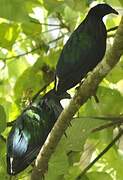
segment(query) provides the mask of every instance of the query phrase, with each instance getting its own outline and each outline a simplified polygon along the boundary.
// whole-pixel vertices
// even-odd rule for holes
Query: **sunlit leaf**
[[[103,172],[90,172],[92,173],[88,173],[87,176],[89,179],[90,180],[100,180],[98,179],[103,180],[105,180],[103,179],[108,180],[113,180],[111,176],[110,175],[110,174]]]
[[[3,106],[0,105],[0,133],[3,132],[6,127],[6,114],[4,109]]]
[[[0,46],[7,49],[11,49],[13,44],[14,44],[17,37],[18,37],[19,29],[17,24],[11,24],[5,23],[1,23],[0,26]]]

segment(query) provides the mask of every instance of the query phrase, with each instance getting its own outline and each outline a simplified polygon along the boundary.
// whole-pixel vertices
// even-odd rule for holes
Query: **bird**
[[[99,62],[103,59],[106,49],[106,42],[107,34],[105,25],[103,22],[103,17],[111,13],[118,15],[118,12],[109,5],[107,4],[99,4],[90,9],[90,10],[87,15],[83,21],[75,30],[71,35],[70,37],[64,46],[62,50],[56,66],[55,77],[55,83],[54,88],[57,94],[61,94],[80,83],[82,79],[86,77],[88,72],[93,70]]]
[[[57,96],[54,92],[54,90],[50,90],[50,91],[43,96],[44,97],[39,97],[37,101],[31,105],[31,107],[26,108],[20,116],[18,117],[7,138],[7,158],[6,156],[7,164],[7,173],[10,175],[15,175],[19,173],[29,166],[36,157],[38,154],[47,137],[50,132],[56,121],[63,109],[63,108],[60,103],[61,98],[68,98],[69,96],[64,97],[62,96]]]

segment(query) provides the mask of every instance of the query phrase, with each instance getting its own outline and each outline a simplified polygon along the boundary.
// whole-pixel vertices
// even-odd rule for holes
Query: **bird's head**
[[[104,16],[108,14],[113,13],[118,15],[118,12],[117,11],[107,4],[99,4],[90,9],[89,13],[88,14],[88,15],[95,16],[99,18],[103,18]]]

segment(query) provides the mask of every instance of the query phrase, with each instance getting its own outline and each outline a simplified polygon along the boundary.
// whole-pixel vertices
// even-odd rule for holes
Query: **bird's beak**
[[[117,16],[119,14],[116,10],[112,8],[112,13],[116,14]]]

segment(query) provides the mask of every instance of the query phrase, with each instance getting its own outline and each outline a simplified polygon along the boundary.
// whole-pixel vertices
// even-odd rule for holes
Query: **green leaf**
[[[20,22],[27,20],[28,20],[28,13],[26,11],[26,7],[25,0],[0,0],[0,17],[13,21],[13,20],[16,21],[22,21]]]
[[[121,60],[111,71],[108,75],[107,77],[106,75],[106,78],[109,82],[116,83],[120,80],[123,79],[123,58],[121,58]]]
[[[19,77],[15,85],[14,90],[16,102],[19,104],[23,97],[24,98],[28,98],[26,99],[30,98],[29,99],[34,95],[35,95],[36,91],[37,93],[39,89],[45,85],[45,83],[43,79],[43,74],[40,70],[40,73],[39,71],[35,72],[31,69],[33,68],[29,68],[25,70],[23,74]]]
[[[81,171],[78,166],[73,166],[69,168],[69,172],[65,175],[65,180],[75,180],[78,175],[79,175]],[[87,178],[83,178],[83,180],[90,180]]]
[[[67,151],[81,151],[84,145],[86,140],[88,137],[90,133],[93,128],[100,124],[102,124],[102,122],[97,120],[88,119],[80,118],[74,118],[72,122],[72,126],[69,127],[66,132],[67,136],[67,140],[66,138],[67,144]]]
[[[7,63],[9,78],[9,79],[12,78],[17,79],[21,74],[22,76],[22,74],[29,66],[29,64],[25,58],[18,58],[20,59],[9,61]]]
[[[60,0],[54,0],[56,1],[50,0],[43,0],[44,7],[50,12],[48,13],[55,12],[53,11],[57,12],[61,12],[63,9],[64,1],[62,0],[58,1]]]
[[[115,172],[115,179],[122,180],[123,174],[122,168],[123,164],[123,156],[121,153],[120,155],[117,148],[116,150],[116,145],[115,147],[110,149],[103,157],[101,160],[101,162],[107,161],[105,162],[107,162],[105,168],[105,170],[113,168],[112,169],[112,176]]]
[[[39,90],[40,89],[44,87],[47,83],[51,82],[52,76],[53,76],[53,72],[51,71],[50,73],[50,69],[48,69],[47,65],[45,65],[42,59],[42,57],[40,57],[33,66],[25,70],[23,74],[18,78],[14,87],[14,91],[15,95],[16,103],[19,105],[22,100],[28,100],[32,98]]]
[[[61,50],[50,49],[48,56],[47,56],[43,58],[46,64],[48,64],[51,68],[55,68],[59,57],[61,52]]]
[[[8,121],[11,111],[11,109],[12,103],[6,100],[5,96],[4,98],[0,98],[0,103],[4,108],[5,114],[6,112],[6,117],[7,121]]]
[[[87,178],[88,176],[89,180],[105,180],[103,179],[108,180],[113,180],[109,173],[103,172],[89,172],[91,173],[87,173]]]
[[[77,19],[79,15],[79,13],[76,13],[78,12],[72,10],[69,6],[66,6],[64,10],[64,18],[66,23],[72,32],[73,31],[74,31],[77,21]],[[71,20],[72,18],[72,22]]]
[[[94,98],[91,98],[91,100],[87,100],[89,101],[83,106],[82,107],[80,110],[80,115],[94,115],[92,116],[99,115],[113,115],[111,116],[116,115],[118,115],[123,112],[123,97],[117,90],[104,87],[99,86],[97,93],[98,94],[96,94],[99,100],[99,103],[96,103]]]
[[[86,0],[81,1],[83,0],[65,0],[65,2],[68,6],[74,10],[78,11],[82,11],[81,12],[86,9],[87,5],[87,4]]]
[[[21,26],[23,30],[24,33],[28,36],[38,35],[38,37],[41,33],[41,30],[42,28],[40,24],[33,23],[29,22],[26,22],[21,25]]]
[[[4,109],[3,106],[0,105],[0,133],[3,132],[6,127],[6,114]]]
[[[66,155],[64,150],[60,148],[57,148],[57,149],[51,158],[49,164],[48,172],[46,176],[46,180],[56,180],[56,179],[58,180],[58,176],[63,175],[66,173],[69,166],[68,162],[67,155]]]
[[[17,24],[13,23],[14,24],[1,23],[0,26],[0,46],[9,50],[11,49],[13,44],[14,44],[16,39],[17,39],[19,33],[19,29]]]
[[[6,98],[8,94],[8,97],[11,96],[12,88],[10,82],[7,80],[5,79],[1,82],[0,87],[0,96],[3,97],[4,96]],[[0,101],[0,103],[1,103],[1,102]]]

